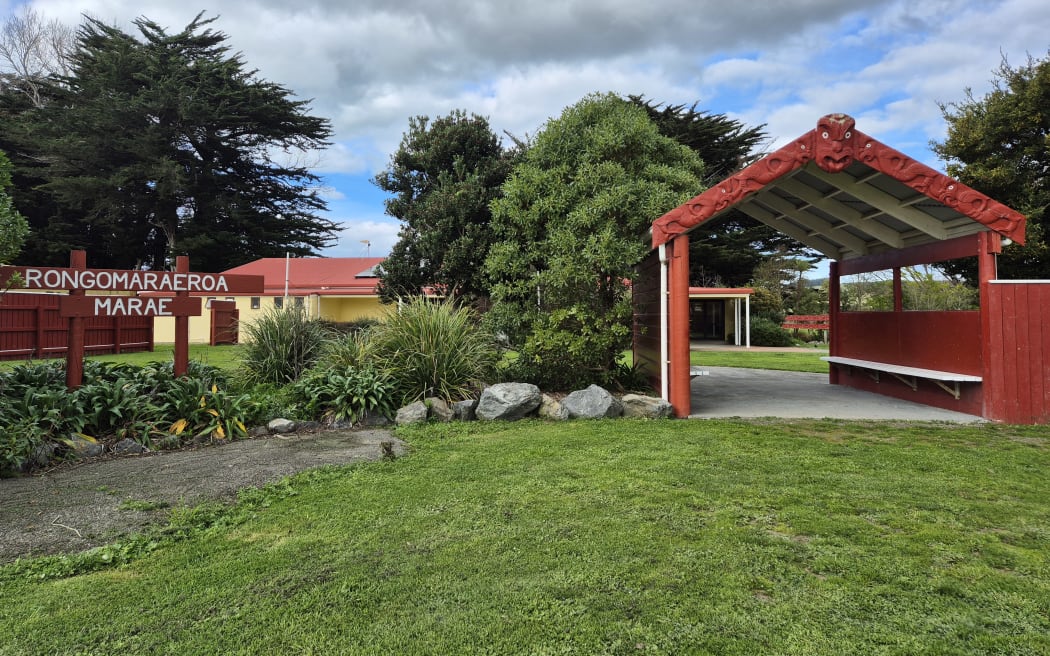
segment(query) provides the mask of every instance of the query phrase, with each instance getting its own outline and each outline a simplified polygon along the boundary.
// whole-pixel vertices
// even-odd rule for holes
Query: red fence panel
[[[1050,424],[1050,368],[1045,359],[1050,357],[1050,281],[994,281],[989,284],[988,307],[990,326],[990,360],[987,364],[985,378],[989,382],[985,402],[985,417],[1003,422],[1023,424]]]
[[[59,302],[63,295],[53,294],[19,293],[9,291],[0,296],[0,360],[15,360],[64,356],[67,350],[68,320],[59,315]],[[85,320],[85,352],[93,354],[101,354],[153,350],[153,317],[90,317]]]

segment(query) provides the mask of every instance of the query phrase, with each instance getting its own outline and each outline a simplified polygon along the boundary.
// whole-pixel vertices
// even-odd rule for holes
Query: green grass
[[[815,350],[810,352],[735,351],[690,351],[690,365],[766,369],[821,373],[828,373],[828,363],[819,359],[826,351]]]
[[[402,432],[414,449],[405,459],[303,474],[266,491],[246,495],[236,509],[176,511],[178,541],[162,539],[129,564],[84,575],[38,581],[28,575],[56,570],[55,560],[0,568],[0,653],[391,654],[1050,654],[1050,441],[1044,428],[855,422],[609,421],[604,422],[447,425]]]
[[[189,344],[189,359],[200,361],[220,368],[230,372],[234,371],[239,365],[240,346],[234,345],[211,346],[206,344]],[[87,356],[91,359],[109,362],[128,363],[141,366],[151,362],[165,362],[172,361],[174,357],[174,344],[156,344],[154,352],[141,352]],[[25,364],[30,361],[0,361],[0,370],[8,369],[18,364]]]

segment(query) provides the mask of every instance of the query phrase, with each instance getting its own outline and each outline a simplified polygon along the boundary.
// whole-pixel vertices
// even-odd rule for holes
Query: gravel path
[[[357,430],[281,435],[185,450],[84,462],[73,466],[64,466],[38,476],[0,480],[0,564],[23,556],[75,552],[111,542],[119,537],[165,521],[173,506],[194,505],[209,500],[231,500],[241,488],[258,487],[310,468],[380,459],[383,454],[382,442],[392,442],[395,455],[403,455],[408,447],[386,430]]]

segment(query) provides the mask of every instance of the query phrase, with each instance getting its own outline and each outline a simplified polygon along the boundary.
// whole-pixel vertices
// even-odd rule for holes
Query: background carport
[[[639,266],[639,279],[634,287],[636,311],[635,361],[646,370],[680,417],[689,416],[688,231],[737,208],[831,258],[831,382],[866,389],[997,420],[1021,423],[1045,423],[1050,416],[1050,381],[1046,380],[1043,353],[1050,354],[1050,332],[1040,330],[1050,316],[1050,286],[1039,281],[997,282],[994,259],[1005,240],[1024,243],[1025,218],[1021,214],[856,130],[851,117],[838,114],[821,117],[816,128],[654,221],[652,231],[653,253]],[[903,312],[899,268],[969,256],[978,258],[981,302],[977,312]],[[839,310],[839,276],[886,269],[895,270],[895,311],[857,316]]]

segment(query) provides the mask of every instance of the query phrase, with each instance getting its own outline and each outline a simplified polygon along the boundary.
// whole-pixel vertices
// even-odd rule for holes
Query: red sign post
[[[82,250],[71,251],[69,268],[10,266],[0,267],[0,287],[5,287],[16,274],[21,280],[20,288],[57,291],[68,290],[69,295],[60,300],[60,315],[68,318],[67,386],[72,389],[80,386],[83,378],[84,334],[84,318],[94,316],[169,316],[175,318],[174,375],[184,376],[188,368],[189,316],[201,316],[201,299],[190,294],[254,295],[263,293],[264,278],[260,276],[195,273],[189,271],[188,256],[177,256],[175,272],[157,271],[92,269],[86,268],[86,252]],[[87,291],[106,292],[146,292],[148,296],[108,295],[87,295]]]

